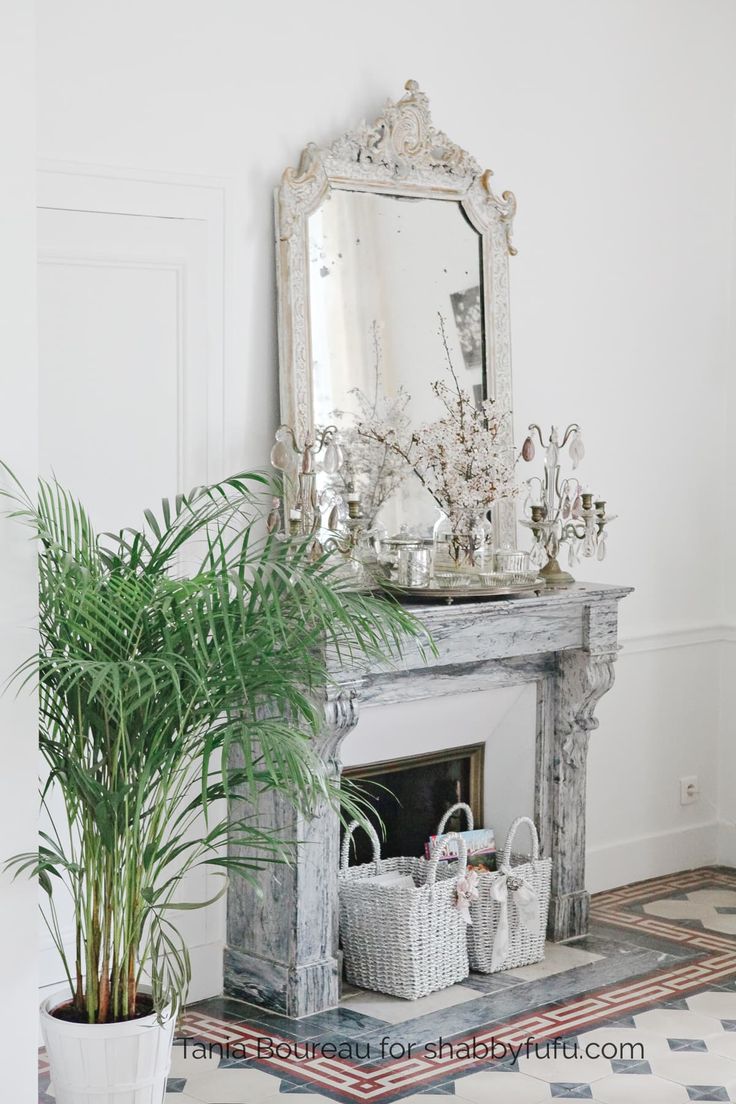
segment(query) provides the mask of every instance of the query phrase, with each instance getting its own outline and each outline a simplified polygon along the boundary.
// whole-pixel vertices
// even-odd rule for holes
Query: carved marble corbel
[[[560,657],[561,678],[558,689],[558,705],[556,729],[562,758],[569,767],[578,770],[585,767],[590,733],[598,727],[599,722],[595,714],[596,705],[614,684],[616,652],[596,654],[580,651],[569,653],[563,653]]]
[[[360,693],[360,680],[328,688],[325,692],[324,705],[325,726],[319,742],[320,755],[328,762],[331,772],[337,775],[340,771],[340,748],[343,740],[359,721]]]

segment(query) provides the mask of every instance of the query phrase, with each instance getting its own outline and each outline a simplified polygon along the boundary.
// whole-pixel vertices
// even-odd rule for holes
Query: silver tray
[[[401,598],[419,602],[443,602],[451,604],[457,601],[486,600],[537,595],[545,590],[546,583],[541,578],[532,583],[514,586],[494,587],[471,586],[449,588],[434,586],[422,588],[401,586],[395,583],[384,583],[383,588]]]

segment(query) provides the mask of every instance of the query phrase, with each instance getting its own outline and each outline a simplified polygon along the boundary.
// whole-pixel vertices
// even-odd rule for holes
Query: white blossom
[[[390,499],[406,478],[407,472],[405,461],[392,446],[392,441],[408,431],[409,423],[406,411],[410,396],[400,385],[394,398],[389,397],[383,389],[382,350],[379,324],[374,320],[371,327],[374,350],[375,383],[372,396],[368,396],[361,388],[355,387],[349,392],[358,408],[354,414],[334,409],[332,416],[339,429],[339,440],[344,456],[342,468],[336,480],[342,492],[353,491],[361,495],[361,503],[368,527],[372,527],[383,504]],[[359,427],[363,424],[382,425],[385,440],[362,434]]]
[[[359,436],[386,448],[411,468],[449,519],[453,529],[459,532],[470,529],[495,501],[515,494],[515,459],[512,448],[504,443],[507,413],[499,415],[492,400],[486,399],[478,407],[460,383],[451,361],[442,318],[440,328],[452,383],[436,379],[430,385],[445,410],[441,416],[409,433],[406,428],[376,417],[360,421],[357,428]]]

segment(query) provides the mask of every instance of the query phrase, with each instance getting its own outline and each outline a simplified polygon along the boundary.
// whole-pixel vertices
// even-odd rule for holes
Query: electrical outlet
[[[679,779],[680,791],[680,805],[686,805],[696,802],[699,798],[699,785],[697,776],[686,776]]]

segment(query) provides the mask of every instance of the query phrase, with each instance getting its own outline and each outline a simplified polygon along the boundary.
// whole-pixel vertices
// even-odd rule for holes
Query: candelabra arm
[[[560,447],[564,449],[564,447],[572,433],[576,432],[580,432],[580,426],[576,423],[572,423],[566,428]]]
[[[535,431],[537,433],[541,447],[544,449],[545,445],[541,429],[539,425],[535,423],[531,423],[528,428],[529,434],[531,434]]]
[[[338,433],[338,427],[334,424],[326,427],[319,431],[316,441],[317,445],[317,451],[321,450],[330,440],[335,435]]]
[[[323,543],[323,547],[325,551],[329,553],[333,552],[337,552],[342,555],[347,555],[351,553],[353,547],[353,543],[349,536],[342,539],[338,537],[329,537]]]
[[[283,423],[277,427],[276,434],[277,434],[283,431],[288,434],[295,452],[300,452],[301,450],[298,446],[293,428],[287,424]]]
[[[529,489],[529,499],[532,499],[532,484],[538,485],[539,495],[541,499],[544,494],[544,487],[543,480],[537,476],[532,476],[526,482],[527,486]],[[525,502],[523,507],[526,512],[528,507],[530,513],[533,505],[535,505],[530,501]]]

